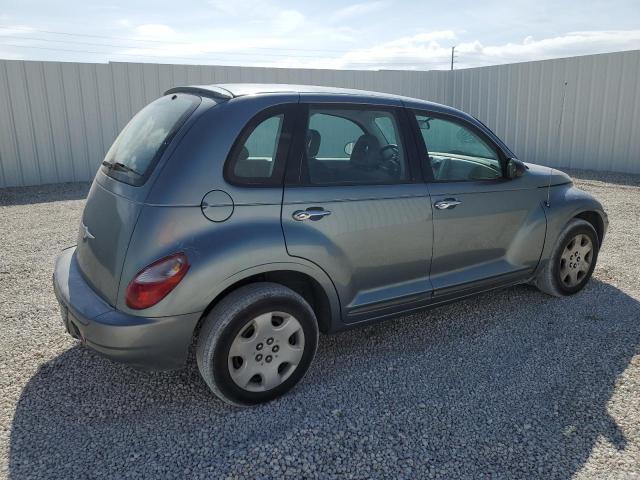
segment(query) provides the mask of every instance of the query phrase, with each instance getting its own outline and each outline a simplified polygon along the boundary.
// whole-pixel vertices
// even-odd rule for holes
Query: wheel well
[[[594,211],[585,211],[577,215],[573,218],[579,218],[584,220],[588,222],[593,226],[596,231],[600,245],[602,244],[604,232],[604,224],[602,219],[598,213]]]
[[[197,337],[199,330],[204,319],[220,300],[233,291],[245,285],[253,283],[266,281],[280,284],[286,286],[300,295],[307,301],[315,312],[318,323],[319,330],[324,333],[328,333],[331,322],[331,309],[328,297],[322,286],[313,278],[303,273],[294,271],[273,271],[255,275],[245,278],[230,286],[223,291],[208,305],[203,314],[195,329],[194,336]]]

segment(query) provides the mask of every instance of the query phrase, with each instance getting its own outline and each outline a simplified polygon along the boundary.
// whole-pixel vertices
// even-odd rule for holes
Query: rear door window
[[[306,140],[302,164],[302,182],[312,185],[367,185],[405,183],[409,181],[408,163],[402,142],[397,118],[394,110],[375,106],[353,106],[347,107],[315,105],[310,107]]]
[[[175,94],[162,97],[149,104],[134,116],[121,132],[107,153],[102,165],[102,172],[120,181],[133,185],[142,185],[151,172],[166,147],[184,122],[200,103],[201,99],[196,96],[185,94]]]

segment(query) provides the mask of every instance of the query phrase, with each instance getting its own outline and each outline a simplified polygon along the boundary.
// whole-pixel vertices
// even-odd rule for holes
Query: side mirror
[[[507,161],[506,170],[507,178],[511,179],[519,177],[523,175],[526,171],[528,169],[525,164],[521,161],[515,158],[509,158]]]

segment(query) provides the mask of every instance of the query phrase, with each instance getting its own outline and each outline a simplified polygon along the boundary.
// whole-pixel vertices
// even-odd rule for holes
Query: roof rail
[[[234,96],[230,91],[223,88],[212,85],[210,86],[180,86],[174,87],[166,91],[163,95],[168,95],[174,93],[187,93],[202,96],[228,100],[234,98]]]

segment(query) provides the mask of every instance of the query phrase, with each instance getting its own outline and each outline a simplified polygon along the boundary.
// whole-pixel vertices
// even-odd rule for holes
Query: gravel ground
[[[53,260],[62,248],[74,242],[87,184],[0,190],[1,255],[0,260],[0,388],[0,446],[3,476],[12,478],[161,477],[281,477],[426,478],[430,477],[563,478],[640,477],[640,254],[640,177],[573,172],[579,185],[598,196],[609,210],[611,225],[592,283],[574,298],[555,299],[523,286],[487,294],[449,306],[333,336],[322,336],[317,357],[306,379],[292,393],[270,404],[249,409],[230,408],[210,395],[192,362],[184,371],[148,374],[110,362],[83,348],[63,332],[50,282]]]

